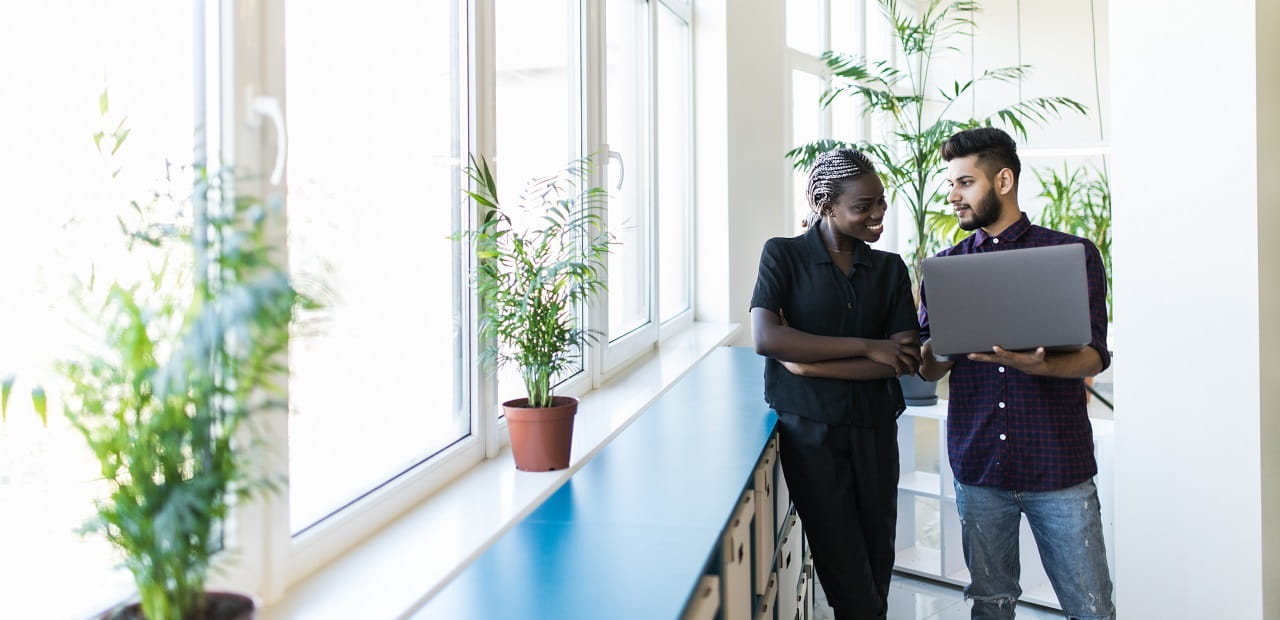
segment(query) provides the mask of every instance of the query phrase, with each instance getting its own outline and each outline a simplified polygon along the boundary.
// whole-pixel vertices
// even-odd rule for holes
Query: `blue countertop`
[[[718,348],[696,365],[539,507],[509,531],[416,613],[414,618],[480,619],[677,618],[706,568],[775,426],[776,417],[763,400],[763,359],[747,348]]]

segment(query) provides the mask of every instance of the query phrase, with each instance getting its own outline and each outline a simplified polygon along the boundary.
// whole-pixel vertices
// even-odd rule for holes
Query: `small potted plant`
[[[605,290],[604,264],[613,241],[604,223],[605,190],[589,186],[590,159],[578,160],[555,175],[530,180],[513,206],[499,200],[493,173],[484,158],[472,158],[466,172],[473,185],[466,194],[485,210],[478,227],[454,235],[455,240],[466,240],[474,250],[477,261],[472,277],[480,302],[479,318],[480,336],[485,346],[482,358],[488,368],[516,366],[524,384],[526,396],[503,403],[516,468],[523,471],[563,470],[569,466],[573,422],[578,400],[553,394],[554,385],[579,358],[584,347],[596,334],[582,327],[579,317],[585,303]]]

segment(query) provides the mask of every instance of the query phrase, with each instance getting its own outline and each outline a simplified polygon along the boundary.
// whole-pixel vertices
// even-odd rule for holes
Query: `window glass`
[[[822,4],[824,0],[787,0],[786,5],[787,35],[787,43],[790,48],[815,56],[820,54],[823,50],[823,39]]]
[[[580,155],[578,124],[580,117],[580,73],[576,59],[580,42],[579,29],[573,25],[576,13],[569,2],[529,2],[525,0],[495,0],[497,159],[494,167],[500,200],[508,204],[516,200],[530,179],[545,176],[563,169]],[[525,389],[516,368],[506,367],[499,372],[499,402],[525,396]]]
[[[650,322],[649,228],[651,220],[644,202],[647,176],[646,150],[648,124],[645,120],[648,113],[645,62],[646,53],[647,5],[639,0],[609,0],[606,12],[606,141],[610,150],[608,166],[609,230],[618,242],[609,256],[608,332],[612,341]]]
[[[459,87],[455,53],[457,38],[448,4],[378,0],[362,3],[295,1],[287,6],[285,73],[289,137],[288,200],[290,267],[300,274],[319,274],[332,293],[327,319],[314,333],[296,338],[290,353],[290,526],[295,534],[471,432],[462,381],[463,366],[457,302],[461,295],[455,244],[448,240],[461,204],[458,182]]]
[[[190,4],[165,0],[141,0],[125,3],[77,2],[70,11],[65,3],[1,2],[0,6],[0,118],[5,119],[4,144],[0,151],[0,170],[4,170],[4,195],[0,207],[0,376],[16,375],[6,422],[0,423],[0,586],[5,618],[63,618],[95,615],[133,589],[126,571],[112,571],[120,560],[100,536],[77,534],[77,529],[93,514],[93,499],[108,493],[97,461],[61,413],[52,365],[100,342],[71,291],[73,280],[124,283],[143,281],[147,274],[128,253],[117,217],[131,217],[130,201],[147,202],[155,191],[173,190],[180,199],[189,196],[194,148],[206,128],[196,121],[193,12]],[[49,386],[48,427],[42,426],[31,405],[30,389],[37,384]],[[113,135],[128,134],[119,147]],[[103,131],[100,152],[93,139]]]
[[[820,77],[804,71],[792,70],[792,142],[797,145],[810,143],[821,137],[819,97],[823,87]],[[796,170],[793,174],[793,194],[792,198],[794,207],[793,231],[798,233],[801,229],[800,224],[801,219],[810,213],[807,196],[807,174]]]
[[[691,237],[691,117],[689,26],[677,16],[664,8],[658,14],[657,47],[658,51],[657,66],[658,101],[657,118],[657,201],[658,211],[659,300],[660,320],[665,321],[690,308],[690,296],[692,264],[690,259]]]
[[[830,20],[831,49],[848,54],[858,55],[863,36],[862,31],[865,15],[859,15],[857,9],[861,3],[852,0],[830,0],[829,14]],[[879,12],[879,6],[872,9]]]

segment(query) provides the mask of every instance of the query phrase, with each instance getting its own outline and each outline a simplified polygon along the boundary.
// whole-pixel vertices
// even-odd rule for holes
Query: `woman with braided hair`
[[[838,619],[885,618],[893,559],[899,470],[896,420],[905,407],[897,376],[916,372],[921,361],[915,310],[907,269],[900,256],[868,247],[882,236],[886,202],[883,185],[867,156],[853,149],[838,149],[819,155],[808,178],[808,198],[812,210],[807,231],[796,237],[771,239],[764,245],[751,306],[753,334],[757,353],[767,358],[765,369],[766,400],[777,411],[782,469],[812,551],[815,569]]]

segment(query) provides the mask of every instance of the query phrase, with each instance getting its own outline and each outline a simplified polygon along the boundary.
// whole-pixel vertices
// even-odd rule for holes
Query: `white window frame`
[[[467,401],[471,403],[471,432],[449,447],[375,489],[346,508],[294,536],[290,529],[288,492],[277,493],[237,508],[229,528],[228,545],[235,552],[219,556],[223,576],[217,582],[257,593],[268,604],[283,597],[285,589],[325,565],[466,470],[497,454],[502,445],[497,415],[481,415],[481,411],[496,411],[496,383],[492,374],[473,372],[474,352],[478,350],[474,295],[467,295],[461,300],[471,336],[464,344],[463,369]],[[222,27],[219,46],[208,46],[212,70],[220,72],[224,160],[244,169],[268,170],[274,163],[276,145],[260,133],[274,131],[269,123],[257,122],[252,115],[253,100],[266,95],[284,103],[284,3],[216,0],[209,5],[209,15],[216,18]],[[465,79],[460,103],[465,133],[463,152],[493,153],[493,71],[476,60],[492,57],[492,0],[458,1],[456,14],[461,40],[460,68]],[[278,446],[262,473],[282,480],[288,473],[288,416],[280,416],[263,425],[269,444]],[[262,186],[241,188],[261,195],[285,189],[270,187],[265,179]],[[474,226],[476,214],[466,210],[464,225]],[[463,270],[469,270],[471,258],[463,252]],[[282,245],[285,239],[282,229],[276,237]]]
[[[831,81],[821,57],[787,46],[787,67],[784,79],[784,86],[789,96],[784,97],[785,117],[788,121],[785,125],[786,144],[790,147],[798,146],[799,141],[794,134],[794,90],[793,73],[798,71],[813,75],[819,79],[823,88],[829,87]],[[819,13],[822,22],[820,30],[821,42],[818,49],[825,50],[831,49],[831,2],[848,0],[822,0]],[[819,112],[819,138],[828,138],[832,136],[832,114],[830,108],[822,108]],[[795,175],[789,161],[784,166],[785,185],[788,197],[799,195],[805,189],[795,186]],[[792,211],[788,207],[782,214],[782,230],[792,230],[796,225]],[[817,106],[818,102],[814,100],[813,105]]]
[[[853,8],[852,12],[862,20],[857,31],[858,36],[857,47],[858,54],[864,57],[868,55],[868,41],[874,28],[880,32],[888,30],[877,2],[873,0],[823,0],[819,14],[823,22],[821,30],[822,42],[820,49],[832,49],[832,4],[842,2],[850,4]],[[799,71],[818,76],[824,88],[831,85],[830,76],[819,56],[788,47],[785,86],[787,93],[793,93],[792,72]],[[831,108],[820,110],[820,138],[833,138],[834,122]],[[784,173],[788,196],[796,195],[804,189],[796,186],[789,161],[785,166]],[[870,118],[862,117],[859,121],[859,134],[855,139],[865,139],[872,134],[873,124]],[[886,215],[887,225],[892,230],[898,230],[899,209],[890,209]],[[898,243],[896,235],[882,240],[882,248],[890,251],[897,251]],[[786,127],[786,143],[791,146],[797,146],[799,142],[793,134],[792,126],[789,122]],[[788,120],[793,118],[793,96],[786,96],[785,101],[785,113]],[[792,221],[792,214],[788,212],[784,215],[783,230],[789,230],[796,224]],[[913,8],[917,6],[916,0],[903,0],[903,4]]]
[[[693,116],[694,105],[693,94],[695,90],[694,72],[691,67],[685,73],[686,91],[689,95],[687,111],[689,132],[689,142],[683,145],[690,167],[684,203],[690,207],[682,214],[685,228],[688,232],[682,252],[682,258],[690,273],[695,272],[695,255],[693,246],[696,235],[694,212],[695,208],[696,164],[694,136],[696,132]],[[689,301],[688,307],[662,322],[659,329],[659,341],[665,341],[672,335],[693,324],[696,294],[693,289],[695,278],[691,277],[687,281],[686,297]],[[693,11],[690,1],[659,0],[660,7],[656,8],[652,26],[656,32],[656,10],[666,9],[685,24],[684,35],[691,62],[694,50],[693,31]],[[660,299],[655,295],[655,317],[660,319]],[[660,276],[659,271],[653,281],[656,288]],[[656,57],[656,35],[652,43]],[[655,107],[657,91],[655,87],[654,103]],[[653,161],[656,167],[656,154]],[[654,132],[656,141],[656,126]],[[655,264],[655,269],[661,268]]]
[[[646,90],[646,145],[644,168],[647,172],[641,192],[645,223],[648,228],[646,254],[649,277],[648,321],[623,335],[601,343],[594,367],[594,385],[598,387],[627,368],[673,334],[693,324],[694,306],[693,278],[689,282],[690,307],[665,322],[660,322],[660,279],[657,232],[659,223],[656,203],[657,183],[657,128],[654,119],[661,79],[655,72],[657,49],[656,37],[658,10],[669,10],[686,24],[686,36],[692,51],[692,8],[689,3],[672,0],[647,1],[649,9],[646,15],[648,36],[645,42]],[[585,124],[586,152],[598,153],[595,183],[603,188],[607,182],[608,170],[606,132],[607,99],[605,90],[606,2],[588,2],[586,12],[588,30],[586,38],[587,62],[585,68],[586,120]],[[604,298],[595,306],[591,314],[593,325],[601,326],[600,333],[608,333],[608,299]],[[683,250],[685,263],[693,269],[692,232]],[[694,213],[692,207],[684,213],[687,230],[693,231]],[[685,145],[692,164],[694,149],[691,132],[689,144]],[[690,182],[686,204],[693,205],[694,191]],[[692,72],[688,73],[688,92],[693,93]],[[692,117],[692,100],[688,111]]]
[[[220,555],[213,585],[256,592],[267,605],[282,598],[288,587],[303,580],[470,468],[497,455],[508,441],[505,419],[500,418],[495,372],[480,372],[475,363],[479,349],[475,294],[472,290],[461,301],[471,337],[464,347],[464,369],[472,432],[444,450],[375,489],[343,509],[294,536],[290,529],[288,491],[272,494],[236,508],[228,530],[227,547],[234,552]],[[224,161],[243,169],[268,170],[275,164],[275,127],[254,117],[253,102],[260,97],[272,97],[285,107],[284,3],[229,0],[196,0],[211,22],[208,31],[218,38],[206,45],[210,84],[216,85],[209,113],[220,115]],[[463,151],[492,158],[497,148],[495,94],[495,0],[453,0],[460,37],[459,69],[464,77],[460,104],[465,128]],[[693,323],[693,290],[689,291],[691,308],[659,326],[656,234],[649,235],[651,321],[643,328],[611,343],[601,342],[586,348],[583,371],[557,385],[557,393],[578,397],[629,367],[673,333]],[[601,152],[604,123],[604,14],[601,2],[567,0],[575,9],[578,57],[572,59],[580,70],[582,116],[575,139],[582,154]],[[283,480],[289,469],[287,416],[280,416],[262,425],[268,444],[279,447],[262,466],[264,475]],[[585,318],[589,327],[607,326],[607,298],[587,309]],[[692,8],[685,2],[658,0],[689,24],[692,38]],[[655,182],[651,173],[645,193],[651,229],[656,231]],[[264,177],[261,185],[242,185],[240,190],[265,195],[286,191],[287,184],[274,188]],[[656,7],[650,9],[649,67],[655,53]],[[463,207],[463,226],[474,227],[480,213],[470,205]],[[599,187],[606,183],[605,167],[597,161],[593,180]],[[464,252],[463,269],[469,271],[474,260]],[[653,170],[655,149],[648,147],[648,167]],[[283,228],[276,237],[282,245],[286,239]],[[690,246],[686,260],[692,268],[693,252]],[[657,90],[650,89],[650,113]],[[692,230],[692,208],[685,215]],[[650,122],[650,143],[656,139]]]

